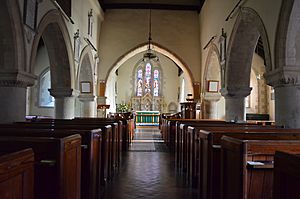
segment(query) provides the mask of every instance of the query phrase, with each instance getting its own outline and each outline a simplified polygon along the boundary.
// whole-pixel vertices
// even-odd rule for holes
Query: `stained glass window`
[[[143,94],[143,73],[142,69],[140,69],[138,70],[137,79],[137,96],[142,96]]]
[[[153,61],[148,61],[146,62],[142,62],[137,69],[136,74],[136,96],[141,96],[141,97],[149,93],[150,94],[155,97],[157,97],[161,95],[160,90],[161,86],[160,79],[161,79],[160,75],[160,67],[157,63],[153,63]]]
[[[154,70],[154,82],[153,86],[154,84],[153,89],[153,95],[155,96],[159,96],[159,71],[158,70]]]
[[[148,93],[152,92],[151,91],[151,75],[152,73],[151,68],[152,68],[150,63],[147,63],[145,69],[145,94]]]

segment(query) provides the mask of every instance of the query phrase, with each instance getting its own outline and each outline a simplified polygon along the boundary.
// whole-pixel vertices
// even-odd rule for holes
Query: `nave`
[[[174,160],[162,139],[160,130],[157,128],[139,128],[135,130],[135,134],[133,142],[130,147],[128,152],[124,156],[122,161],[123,163],[118,175],[105,192],[104,199],[133,199],[137,198],[154,199],[178,199],[183,198],[188,199],[197,198],[197,191],[192,189],[183,184],[183,180],[175,171],[174,165]]]

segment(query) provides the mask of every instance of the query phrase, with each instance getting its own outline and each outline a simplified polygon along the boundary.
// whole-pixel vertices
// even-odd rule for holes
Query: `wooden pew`
[[[92,124],[88,122],[86,123],[75,123],[75,121],[69,120],[56,120],[49,122],[45,121],[39,122],[25,122],[15,123],[20,127],[25,127],[41,129],[63,129],[84,130],[101,129],[102,131],[101,152],[101,159],[100,163],[101,163],[100,169],[101,169],[100,173],[101,185],[104,186],[107,182],[111,180],[113,175],[112,156],[112,144],[111,146],[112,140],[112,125],[111,125],[104,123]]]
[[[102,183],[105,179],[101,179],[100,172],[101,174],[100,164],[101,166],[101,150],[102,138],[101,129],[87,130],[53,129],[39,129],[36,124],[33,129],[29,126],[21,128],[16,125],[5,125],[1,124],[0,127],[0,136],[37,137],[53,137],[62,135],[67,136],[75,134],[80,134],[82,138],[81,153],[81,198],[92,199],[100,197],[102,191],[100,187]]]
[[[165,143],[169,146],[171,152],[175,152],[175,151],[176,133],[177,127],[175,126],[179,126],[182,123],[196,124],[201,123],[209,124],[213,124],[217,125],[218,124],[223,124],[227,122],[220,120],[208,120],[200,119],[202,120],[196,119],[165,119],[164,124],[165,125],[164,129],[162,133],[164,138]]]
[[[32,149],[25,149],[23,150],[3,155],[0,151],[1,156],[0,157],[0,198],[5,199],[11,198],[16,199],[30,199],[34,198],[34,154]]]
[[[192,130],[189,134],[187,131],[188,127],[191,126],[197,127],[199,129],[205,129],[214,127],[215,128],[224,129],[229,127],[230,128],[254,129],[261,128],[271,128],[273,129],[278,127],[270,126],[263,126],[254,124],[240,123],[230,123],[218,121],[207,121],[191,120],[193,121],[187,120],[180,120],[182,121],[177,121],[176,125],[175,136],[175,158],[176,168],[178,168],[179,172],[183,172],[184,173],[188,172],[189,168],[189,163],[191,158],[190,155],[190,150],[194,148],[194,141],[195,136],[193,131]]]
[[[266,134],[262,133],[258,134],[237,134],[229,136],[223,136],[221,143],[221,189],[221,199],[237,198],[258,199],[272,198],[273,194],[273,163],[275,151],[279,150],[292,153],[300,153],[300,133],[270,133]]]
[[[274,198],[275,199],[298,199],[300,195],[300,188],[299,190],[300,182],[300,158],[299,154],[294,154],[276,151],[274,159],[274,183],[273,187],[274,193],[273,192]]]
[[[290,132],[300,132],[300,129],[269,128],[261,126],[252,126],[248,127],[238,126],[227,127],[226,128],[222,127],[189,127],[188,131],[194,131],[195,135],[195,150],[191,151],[192,155],[191,165],[192,169],[191,168],[190,178],[194,181],[195,185],[199,187],[201,198],[220,198],[220,169],[221,159],[220,155],[221,151],[221,137],[225,135],[231,135],[249,133],[268,133],[279,132],[283,133]]]
[[[34,179],[35,199],[64,199],[69,198],[76,199],[80,199],[80,182],[81,160],[81,137],[77,133],[76,135],[57,137],[24,137],[0,136],[0,151],[7,152],[24,149],[29,147],[33,149],[35,156],[35,177]]]

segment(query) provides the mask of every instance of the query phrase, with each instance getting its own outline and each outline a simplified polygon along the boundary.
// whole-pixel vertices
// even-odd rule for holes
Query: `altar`
[[[135,120],[136,126],[159,126],[160,112],[158,111],[136,111],[135,114]]]

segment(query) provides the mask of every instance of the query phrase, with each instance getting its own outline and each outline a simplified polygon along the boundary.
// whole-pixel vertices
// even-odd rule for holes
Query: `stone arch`
[[[206,86],[210,70],[216,69],[215,65],[214,63],[212,68],[211,66],[212,62],[216,63],[217,61],[219,69],[218,67],[219,74],[218,75],[219,78],[214,80],[219,80],[221,86],[221,68],[220,59],[220,55],[218,47],[214,44],[211,44],[211,48],[210,46],[209,51],[206,59],[204,72],[203,77],[202,88],[202,92],[205,92],[205,86]]]
[[[256,11],[251,8],[244,7],[246,8],[241,8],[240,12],[237,18],[230,38],[227,52],[228,52],[227,56],[225,76],[225,86],[229,94],[231,90],[243,89],[249,90],[250,78],[251,66],[254,50],[257,44],[259,37],[262,38],[265,55],[266,67],[267,72],[272,70],[272,64],[269,43],[266,30],[262,20]]]
[[[14,70],[26,71],[25,45],[24,40],[24,36],[22,20],[21,14],[20,14],[18,2],[15,0],[6,0],[1,3],[0,10],[0,18],[1,16],[0,25],[0,50],[1,54],[0,59],[0,68],[4,70]]]
[[[203,99],[202,102],[202,117],[206,119],[220,119],[221,117],[219,113],[217,112],[222,112],[224,111],[219,111],[219,109],[224,109],[225,111],[224,105],[223,103],[219,104],[219,102],[222,96],[221,96],[220,92],[208,92],[208,80],[219,81],[219,89],[222,84],[221,70],[220,55],[218,47],[213,43],[210,46],[206,60],[203,79],[202,86]]]
[[[75,87],[78,91],[80,87],[80,85],[79,85],[81,81],[90,81],[93,89],[93,93],[95,92],[94,89],[94,72],[95,72],[93,68],[93,55],[90,47],[88,46],[86,46],[83,50],[81,54],[79,64],[77,76],[76,87]]]
[[[187,74],[189,87],[192,88],[192,94],[194,94],[193,87],[194,78],[191,71],[190,70],[186,63],[177,55],[168,49],[156,43],[152,43],[151,45],[151,49],[162,54],[167,57],[173,61],[182,69],[185,74]],[[127,52],[118,59],[111,67],[106,77],[106,81],[107,83],[109,76],[113,73],[127,60],[139,53],[144,52],[148,49],[148,44],[146,43],[142,43],[144,44],[139,45],[132,49]]]
[[[74,77],[74,62],[71,41],[66,25],[59,11],[57,10],[51,10],[44,15],[39,24],[37,30],[37,34],[34,39],[31,55],[30,65],[31,67],[30,71],[33,71],[33,68],[36,57],[39,40],[43,39],[48,52],[50,62],[51,76],[51,89],[62,88],[70,89],[74,88],[75,82]]]
[[[282,2],[281,10],[280,12],[276,38],[275,49],[275,67],[278,68],[288,66],[300,65],[296,64],[296,61],[297,50],[296,46],[297,40],[296,38],[300,31],[300,15],[299,17],[300,9],[300,1],[296,0],[287,0]]]

